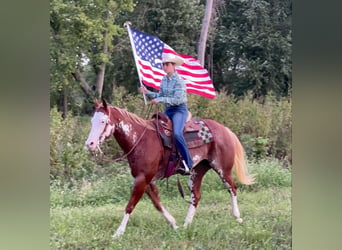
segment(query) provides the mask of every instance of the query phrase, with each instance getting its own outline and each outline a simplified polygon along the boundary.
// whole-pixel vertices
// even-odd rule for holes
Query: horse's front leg
[[[125,214],[120,225],[113,236],[111,236],[115,238],[121,235],[125,232],[126,226],[128,222],[130,215],[135,207],[137,203],[138,203],[145,191],[147,185],[145,176],[141,175],[140,175],[135,178],[134,184],[129,202],[128,203],[125,210]]]
[[[173,229],[178,229],[178,226],[176,225],[176,221],[172,215],[164,208],[160,201],[159,191],[156,185],[152,183],[150,183],[146,189],[146,192],[149,197],[153,203],[155,207],[158,211],[162,213],[169,223],[172,225]]]

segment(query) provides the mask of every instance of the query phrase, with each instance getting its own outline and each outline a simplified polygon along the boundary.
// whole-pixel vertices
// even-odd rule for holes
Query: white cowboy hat
[[[164,63],[169,62],[173,63],[177,66],[179,66],[183,64],[184,62],[185,61],[181,58],[172,54],[163,54],[162,57],[161,63]]]

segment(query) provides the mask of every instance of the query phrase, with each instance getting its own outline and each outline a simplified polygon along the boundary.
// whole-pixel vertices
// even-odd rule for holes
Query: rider
[[[188,115],[186,87],[184,80],[179,76],[175,69],[176,66],[180,66],[184,61],[180,58],[171,54],[164,54],[162,58],[162,67],[166,74],[162,79],[159,92],[158,93],[147,90],[143,85],[139,90],[153,100],[151,102],[155,104],[161,102],[165,104],[165,109],[164,113],[172,120],[174,137],[178,151],[179,151],[183,159],[180,167],[177,172],[184,175],[189,175],[192,167],[192,159],[186,144],[183,134],[184,126]]]

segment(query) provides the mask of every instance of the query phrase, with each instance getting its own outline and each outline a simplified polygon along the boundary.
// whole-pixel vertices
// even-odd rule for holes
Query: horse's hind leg
[[[240,216],[240,212],[238,207],[237,196],[237,187],[234,181],[233,180],[231,172],[228,174],[225,175],[227,176],[220,176],[225,186],[229,192],[231,197],[232,207],[232,212],[237,221],[241,223],[243,221],[241,217]]]
[[[184,227],[187,227],[192,221],[196,211],[196,208],[201,198],[201,193],[200,191],[203,178],[206,173],[210,168],[208,164],[206,164],[202,162],[196,166],[197,167],[192,170],[192,173],[189,179],[189,187],[191,191],[191,195],[190,206],[185,220]]]
[[[176,221],[174,218],[162,205],[160,201],[159,192],[158,188],[157,187],[154,183],[151,183],[147,186],[146,191],[146,192],[149,197],[153,203],[156,209],[163,214],[166,219],[167,219],[174,229],[176,229],[179,227],[176,225]]]

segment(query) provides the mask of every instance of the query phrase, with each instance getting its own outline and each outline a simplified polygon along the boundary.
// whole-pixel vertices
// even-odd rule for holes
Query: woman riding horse
[[[140,88],[141,92],[151,98],[154,105],[160,102],[165,104],[166,108],[164,112],[172,121],[173,129],[173,133],[177,148],[183,159],[181,164],[177,171],[179,173],[183,175],[189,175],[193,164],[190,153],[183,135],[184,126],[188,115],[186,87],[184,80],[179,76],[175,69],[176,66],[179,66],[184,63],[182,59],[171,54],[164,54],[162,61],[163,70],[165,71],[166,75],[162,79],[159,92],[158,93],[147,90],[144,86]]]

